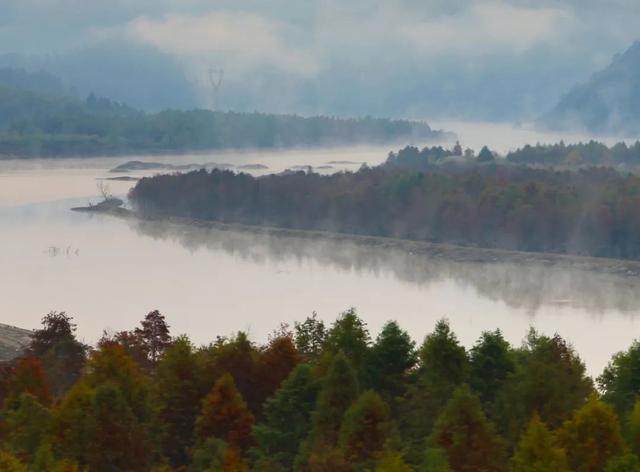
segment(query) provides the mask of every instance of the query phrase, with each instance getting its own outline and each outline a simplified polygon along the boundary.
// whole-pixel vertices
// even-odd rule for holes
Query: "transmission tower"
[[[208,72],[208,77],[209,85],[211,89],[211,103],[210,107],[212,111],[215,111],[217,103],[219,89],[221,87],[224,76],[224,70],[220,68],[209,68],[207,72]]]

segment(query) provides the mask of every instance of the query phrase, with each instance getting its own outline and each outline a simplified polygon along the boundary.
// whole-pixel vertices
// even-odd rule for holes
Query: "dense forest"
[[[327,176],[304,172],[295,172],[259,177],[218,170],[156,176],[140,180],[130,193],[129,198],[139,215],[152,218],[172,216],[296,229],[330,231],[513,250],[534,251],[633,259],[640,259],[640,177],[603,167],[587,167],[571,171],[498,163],[491,152],[483,150],[474,162],[449,160],[449,164],[434,164],[430,156],[441,156],[434,161],[448,161],[450,152],[436,147],[419,151],[415,148],[408,148],[398,154],[391,154],[386,164],[372,168],[364,166],[357,172],[344,172]]]
[[[85,100],[55,95],[45,95],[0,84],[0,157],[39,157],[109,155],[131,153],[158,153],[200,151],[219,149],[269,148],[389,143],[404,140],[444,139],[445,133],[432,130],[427,124],[420,122],[369,118],[347,119],[320,116],[307,118],[293,115],[276,115],[257,113],[214,112],[206,110],[167,110],[155,113],[146,113],[117,102],[91,95]]]
[[[48,313],[21,357],[0,366],[0,469],[4,471],[291,471],[534,471],[640,471],[640,375],[638,371],[640,344],[636,341],[627,351],[616,354],[594,384],[577,353],[563,337],[543,335],[532,329],[518,348],[508,344],[500,331],[484,332],[470,350],[461,345],[445,319],[438,321],[419,347],[395,321],[388,321],[374,339],[358,314],[351,308],[329,326],[315,316],[275,330],[264,345],[256,344],[243,331],[228,337],[218,336],[208,345],[197,347],[185,336],[173,337],[162,313],[152,311],[135,330],[105,334],[93,349],[77,341],[73,320],[64,313]]]

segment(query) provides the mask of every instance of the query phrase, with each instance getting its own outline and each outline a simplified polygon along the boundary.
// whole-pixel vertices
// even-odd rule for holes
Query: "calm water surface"
[[[599,374],[613,352],[626,348],[639,333],[640,279],[536,265],[517,266],[501,263],[456,263],[415,257],[402,251],[376,250],[356,242],[312,241],[302,239],[124,221],[106,216],[72,213],[67,208],[97,200],[96,178],[112,176],[107,170],[129,158],[78,160],[0,161],[0,322],[28,328],[36,328],[42,315],[51,310],[65,310],[77,319],[79,335],[87,342],[94,343],[104,330],[130,329],[149,311],[158,307],[167,317],[174,334],[186,333],[198,344],[239,329],[247,330],[260,342],[281,322],[299,321],[314,311],[329,322],[350,306],[358,308],[374,336],[387,319],[397,319],[419,342],[440,317],[447,317],[464,345],[471,346],[483,330],[501,328],[509,340],[518,345],[531,325],[548,334],[558,332],[570,340],[586,362],[590,373]],[[358,148],[327,151],[290,151],[283,153],[246,153],[150,158],[145,161],[261,163],[274,172],[296,165],[333,166],[325,172],[383,161],[389,149]],[[108,182],[114,194],[124,195],[132,182]],[[347,164],[326,164],[330,161],[351,161]]]

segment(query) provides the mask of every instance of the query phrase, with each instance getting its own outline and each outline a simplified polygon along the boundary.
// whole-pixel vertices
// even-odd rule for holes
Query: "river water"
[[[166,315],[173,334],[187,333],[198,345],[238,330],[247,330],[256,341],[263,341],[280,323],[301,320],[314,311],[328,323],[348,307],[355,307],[366,321],[374,337],[387,319],[396,319],[419,343],[438,319],[446,316],[463,344],[470,347],[483,330],[500,328],[511,342],[519,345],[531,325],[547,334],[560,333],[575,346],[592,374],[597,375],[615,352],[626,348],[636,338],[640,324],[640,279],[532,263],[518,266],[502,263],[462,263],[418,257],[400,250],[379,250],[357,242],[277,236],[126,221],[109,216],[74,213],[68,208],[97,200],[97,179],[115,176],[107,171],[130,158],[0,161],[0,322],[27,328],[36,328],[42,315],[52,310],[65,311],[76,319],[80,338],[93,344],[104,330],[132,329],[147,312],[157,308]],[[388,147],[304,151],[227,153],[205,156],[167,156],[142,159],[175,163],[208,162],[267,165],[268,169],[253,172],[272,172],[298,165],[331,166],[322,172],[357,168],[363,161],[373,165],[387,158]],[[108,181],[111,192],[123,196],[134,183]],[[503,142],[503,151],[521,143]],[[480,140],[482,130],[474,130]]]

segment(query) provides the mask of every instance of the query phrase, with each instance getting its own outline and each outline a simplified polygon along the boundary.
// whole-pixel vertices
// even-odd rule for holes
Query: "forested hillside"
[[[47,95],[32,91],[3,85],[0,76],[0,157],[35,157],[78,156],[193,152],[220,149],[307,147],[365,144],[369,145],[402,141],[444,139],[446,134],[431,129],[426,123],[418,122],[369,118],[349,119],[254,113],[215,112],[204,110],[167,110],[156,113],[146,113],[117,102],[91,95],[85,100],[59,95]]]
[[[296,229],[329,231],[514,250],[547,252],[634,259],[640,259],[640,177],[633,174],[622,174],[607,167],[587,167],[572,171],[534,168],[497,162],[488,149],[472,160],[458,160],[441,148],[407,149],[398,154],[391,154],[386,164],[372,168],[364,167],[355,173],[342,173],[326,176],[314,173],[296,172],[259,177],[218,170],[156,176],[140,180],[128,196],[141,217],[162,217],[173,216]]]
[[[531,330],[520,347],[510,346],[500,331],[484,332],[469,351],[462,346],[446,320],[440,320],[418,347],[398,324],[390,320],[374,338],[363,319],[351,308],[328,327],[314,315],[292,326],[280,325],[265,344],[257,344],[244,333],[212,338],[211,344],[197,347],[185,336],[173,337],[163,315],[156,311],[149,313],[138,328],[104,336],[93,349],[76,340],[72,319],[62,313],[48,313],[23,357],[2,366],[0,381],[0,469],[4,471],[279,471],[508,471],[640,471],[640,401],[640,378],[635,367],[640,351],[639,343],[616,355],[594,385],[577,353],[561,335],[547,336]]]
[[[608,67],[594,75],[585,83],[577,85],[567,93],[551,111],[541,118],[540,123],[544,126],[558,130],[568,130],[575,129],[598,133],[612,133],[636,137],[640,131],[640,42],[636,42],[625,52],[616,56]]]

